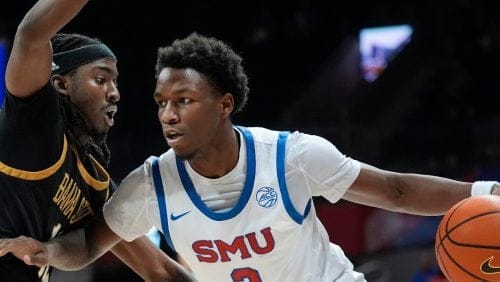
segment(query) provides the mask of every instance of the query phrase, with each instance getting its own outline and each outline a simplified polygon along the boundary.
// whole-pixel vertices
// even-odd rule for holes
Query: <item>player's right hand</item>
[[[500,183],[497,183],[493,185],[491,192],[492,195],[495,195],[500,196]]]
[[[0,256],[4,256],[5,254],[10,253],[21,260],[28,265],[34,265],[40,267],[44,266],[48,264],[48,250],[46,246],[41,242],[29,237],[24,236],[20,236],[15,238],[0,238]]]

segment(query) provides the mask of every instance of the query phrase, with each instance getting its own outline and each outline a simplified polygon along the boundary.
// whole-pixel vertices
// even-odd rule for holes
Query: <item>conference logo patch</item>
[[[277,203],[277,194],[273,188],[269,187],[263,187],[259,189],[258,190],[256,194],[256,200],[259,205],[266,208],[269,208],[273,206]]]

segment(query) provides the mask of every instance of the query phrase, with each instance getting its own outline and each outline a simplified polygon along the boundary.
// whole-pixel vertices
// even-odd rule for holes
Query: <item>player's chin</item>
[[[194,152],[192,151],[183,150],[182,148],[176,147],[171,147],[177,157],[183,160],[189,160],[193,158],[194,156]]]
[[[93,138],[97,141],[105,141],[110,128],[110,127],[105,125],[98,128],[94,128],[93,132],[91,134]]]
[[[111,123],[107,120],[97,120],[93,122],[92,127],[92,135],[97,136],[104,136],[108,134],[108,133],[112,126],[113,128],[114,123]]]
[[[103,134],[106,135],[112,127],[114,125],[105,124],[101,124],[98,128],[97,130],[99,134]]]

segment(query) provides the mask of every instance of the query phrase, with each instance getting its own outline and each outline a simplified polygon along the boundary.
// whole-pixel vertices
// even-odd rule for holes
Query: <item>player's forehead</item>
[[[155,92],[159,93],[167,91],[176,93],[177,92],[187,91],[200,92],[204,92],[209,90],[213,90],[210,82],[206,78],[206,77],[199,72],[191,68],[172,68],[168,67],[161,70],[158,76],[156,84]]]

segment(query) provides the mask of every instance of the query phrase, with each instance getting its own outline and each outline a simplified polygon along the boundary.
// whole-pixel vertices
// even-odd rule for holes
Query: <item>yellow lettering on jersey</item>
[[[62,203],[60,208],[63,212],[63,214],[67,217],[72,213],[73,213],[78,203],[79,198],[81,193],[81,190],[76,185],[72,185],[72,186],[65,198],[64,202]]]
[[[56,193],[53,198],[54,204],[55,202],[58,206],[59,204],[59,203],[63,198],[64,193],[69,182],[70,182],[70,178],[68,174],[66,172],[63,178],[63,179],[59,185],[59,187]]]
[[[67,218],[74,209],[77,203],[77,198],[80,194],[80,190],[75,181],[66,173],[64,177],[54,198],[56,203]]]
[[[89,214],[94,214],[94,213],[89,203],[85,197],[82,197],[79,207],[77,211],[70,219],[70,223],[72,224],[80,220]]]
[[[57,205],[66,218],[70,221],[70,224],[77,222],[86,216],[90,214],[94,214],[89,202],[86,198],[82,196],[82,192],[75,181],[69,176],[66,172],[64,176],[59,186],[59,187],[53,198],[53,202]]]

